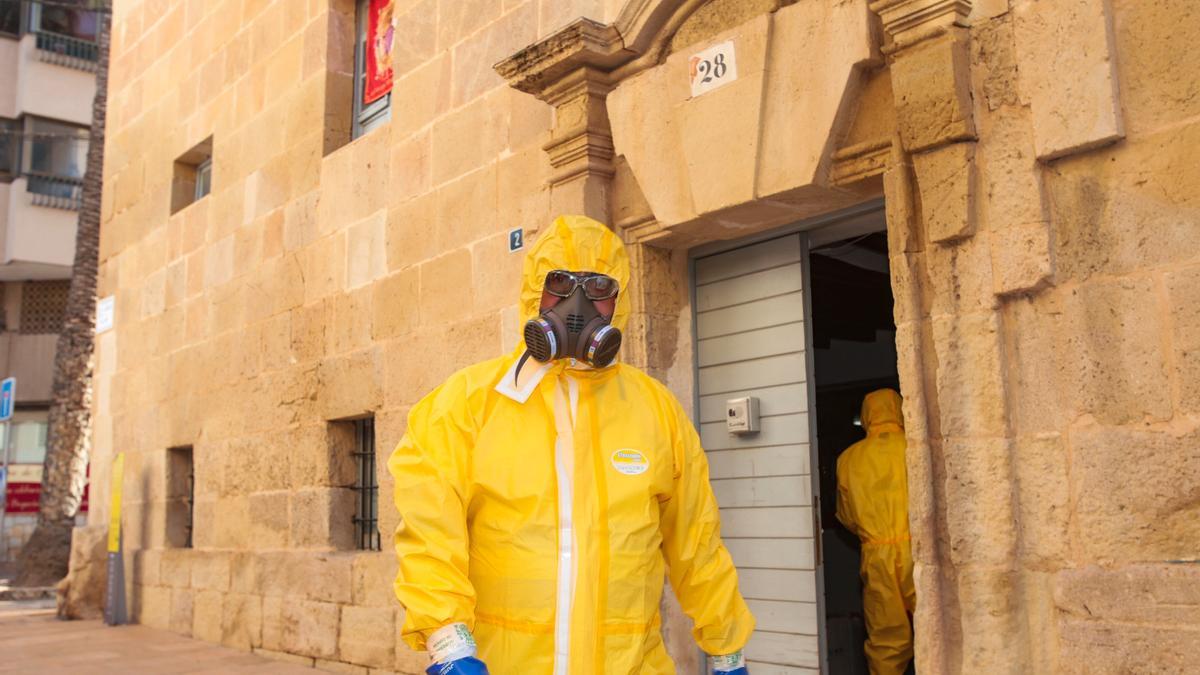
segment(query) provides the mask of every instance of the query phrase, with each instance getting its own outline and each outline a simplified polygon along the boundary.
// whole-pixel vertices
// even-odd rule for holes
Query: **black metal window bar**
[[[99,47],[95,42],[76,38],[51,32],[39,30],[35,32],[36,39],[35,44],[39,60],[53,64],[93,73],[97,68],[98,54]]]
[[[357,472],[356,482],[353,488],[358,495],[356,513],[353,520],[355,525],[357,546],[359,550],[381,551],[381,539],[378,527],[378,486],[376,472],[374,418],[365,418],[354,422],[356,440],[354,456],[356,460]]]
[[[88,143],[87,131],[81,128],[78,132],[41,131],[23,131],[18,121],[0,120],[0,175],[9,180],[16,177],[25,177],[26,191],[31,194],[33,205],[68,210],[79,210],[82,200],[83,172]],[[53,122],[44,123],[63,126]]]

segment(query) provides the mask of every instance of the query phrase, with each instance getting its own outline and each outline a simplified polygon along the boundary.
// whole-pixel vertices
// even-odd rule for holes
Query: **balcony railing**
[[[39,60],[63,66],[91,72],[95,72],[97,67],[98,53],[99,48],[96,42],[77,38],[46,31],[35,31],[36,47],[39,56]]]
[[[71,177],[37,173],[29,173],[25,174],[27,181],[27,190],[32,196],[32,203],[37,206],[67,210],[79,210],[82,202],[82,179]]]

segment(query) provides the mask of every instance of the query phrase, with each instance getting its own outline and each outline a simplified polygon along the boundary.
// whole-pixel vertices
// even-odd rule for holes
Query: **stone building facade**
[[[394,0],[394,81],[386,120],[357,137],[354,0],[117,0],[114,21],[100,294],[115,296],[115,327],[99,335],[91,529],[77,535],[78,559],[107,520],[111,458],[124,452],[124,536],[135,619],[215,642],[347,671],[420,672],[425,661],[399,643],[388,534],[396,526],[384,464],[413,403],[456,368],[516,347],[520,253],[508,251],[512,229],[531,241],[556,213],[584,213],[612,224],[627,243],[634,266],[633,317],[622,357],[665,381],[684,402],[699,401],[702,437],[725,442],[722,428],[704,423],[701,256],[791,232],[814,251],[817,226],[883,211],[898,383],[905,398],[911,523],[919,602],[915,618],[920,673],[1181,671],[1200,660],[1200,168],[1200,54],[1200,6],[1179,0]],[[827,575],[809,529],[796,535],[797,597],[756,597],[760,629],[748,651],[757,673],[833,672],[820,580]],[[365,416],[373,418],[384,551],[356,550],[356,460]],[[667,633],[682,672],[698,672],[682,621],[668,606]],[[758,535],[738,543],[734,562],[750,570],[785,539]],[[808,455],[792,480],[798,494],[818,487]],[[211,160],[211,192],[189,199],[204,160]],[[717,87],[701,82],[719,53],[729,63]],[[808,497],[779,503],[813,516]]]

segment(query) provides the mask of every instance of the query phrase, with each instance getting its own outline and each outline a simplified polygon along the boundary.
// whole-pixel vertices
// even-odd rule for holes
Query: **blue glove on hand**
[[[749,671],[745,664],[744,654],[739,651],[732,654],[721,656],[714,656],[710,657],[714,675],[748,675]]]
[[[425,672],[429,675],[489,675],[486,665],[481,661],[473,657],[468,657],[443,663],[436,663],[428,667]]]

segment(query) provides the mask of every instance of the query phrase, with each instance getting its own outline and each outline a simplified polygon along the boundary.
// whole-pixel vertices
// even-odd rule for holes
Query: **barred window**
[[[24,334],[43,334],[60,332],[64,318],[70,284],[70,280],[54,280],[52,281],[30,281],[23,284],[20,317],[19,331]]]
[[[357,494],[356,509],[354,520],[356,535],[357,548],[361,550],[381,551],[381,540],[378,528],[378,486],[376,472],[376,464],[374,419],[369,417],[354,421],[355,433],[355,455],[357,469],[356,480],[353,488]]]
[[[169,448],[167,455],[167,502],[166,511],[167,521],[166,532],[167,546],[177,548],[192,548],[194,539],[195,472],[193,457],[193,447],[189,446]]]

